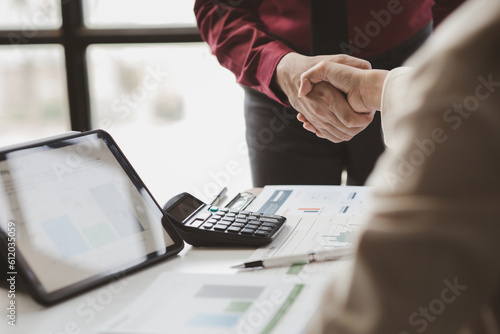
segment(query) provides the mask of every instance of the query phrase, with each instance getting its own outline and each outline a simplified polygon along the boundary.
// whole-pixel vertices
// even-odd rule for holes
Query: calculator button
[[[242,214],[238,214],[236,217],[236,218],[241,219],[246,219],[247,217],[247,216]]]
[[[233,218],[237,215],[234,213],[228,213],[224,216],[227,217],[233,217]]]
[[[235,218],[231,217],[225,217],[221,219],[223,220],[221,221],[234,222],[235,220]]]
[[[219,211],[225,213],[229,212],[229,209],[227,208],[220,208]]]
[[[251,215],[247,218],[250,220],[258,220],[258,217],[254,215]]]
[[[267,223],[263,223],[262,226],[264,227],[268,227],[272,228],[277,224],[271,223],[265,222]]]
[[[260,226],[259,231],[264,231],[269,232],[273,229],[272,228],[268,227],[261,227]]]
[[[262,216],[264,217],[262,218],[280,219],[282,218],[282,216],[276,215],[275,215],[266,214]]]
[[[239,227],[243,227],[246,225],[243,223],[238,223],[236,222],[234,223],[230,226]]]
[[[232,233],[239,233],[241,229],[241,227],[236,227],[232,226],[226,230],[229,232]]]
[[[279,221],[275,219],[263,218],[261,218],[260,221],[264,223],[272,223],[276,224],[280,222]]]
[[[245,226],[247,227],[246,228],[254,229],[258,229],[259,227],[259,225],[249,224]]]
[[[236,219],[235,222],[237,223],[241,223],[246,224],[247,222],[247,220],[245,219]]]
[[[211,217],[218,220],[220,220],[223,216],[224,215],[217,214],[216,214]]]
[[[204,229],[211,229],[214,225],[210,223],[205,223],[203,226]]]
[[[221,231],[225,231],[227,229],[227,225],[224,225],[218,224],[214,226],[214,230]]]
[[[239,212],[239,211],[231,209],[230,208],[229,213],[234,214],[238,214]]]
[[[210,219],[206,222],[214,224],[217,223],[217,219],[214,219],[212,218]]]
[[[249,215],[253,214],[251,213],[253,212],[245,211],[241,211],[240,214]]]
[[[205,220],[209,218],[212,214],[210,212],[206,211],[202,211],[198,213],[195,218],[198,219]]]
[[[251,235],[254,234],[255,230],[255,229],[248,228],[244,228],[241,232],[241,234]]]
[[[258,230],[260,231],[255,232],[254,236],[255,234],[255,236],[264,237],[268,235],[268,232],[262,231]]]
[[[192,221],[189,225],[193,227],[198,228],[203,224],[204,220],[200,219],[196,219]]]

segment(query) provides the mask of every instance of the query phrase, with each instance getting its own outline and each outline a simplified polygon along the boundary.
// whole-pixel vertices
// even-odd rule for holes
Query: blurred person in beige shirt
[[[310,333],[360,334],[467,333],[500,333],[500,63],[500,0],[469,0],[442,25],[416,55],[407,62],[408,67],[398,68],[391,71],[361,70],[338,64],[323,62],[303,74],[300,96],[305,96],[317,82],[328,81],[345,93],[353,109],[362,112],[381,109],[385,140],[389,148],[380,159],[368,183],[373,187],[373,197],[367,223],[358,240],[356,257],[348,272],[339,273],[329,285],[317,316],[310,325]],[[298,115],[305,128],[322,136],[303,116]]]

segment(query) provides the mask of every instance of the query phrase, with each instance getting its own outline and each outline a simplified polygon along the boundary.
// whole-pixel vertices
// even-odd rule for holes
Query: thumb
[[[298,92],[298,97],[301,98],[306,96],[312,89],[314,84],[311,81],[308,77],[304,77],[304,74],[301,75],[301,79],[300,86]]]
[[[336,55],[330,56],[329,55],[327,59],[324,60],[353,67],[361,69],[372,69],[371,63],[363,59],[358,58],[347,55],[341,54],[343,55]]]
[[[347,94],[352,87],[352,78],[355,73],[353,71],[360,70],[349,66],[326,61],[322,61],[302,74],[300,80],[301,81],[298,93],[298,97],[305,97],[312,89],[314,84],[324,81],[329,82],[331,85]]]

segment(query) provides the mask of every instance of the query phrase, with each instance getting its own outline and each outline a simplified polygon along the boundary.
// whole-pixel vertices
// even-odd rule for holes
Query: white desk
[[[7,325],[6,309],[8,301],[6,289],[0,289],[2,314],[0,328],[0,332],[9,334],[14,333],[32,334],[36,333],[51,334],[64,334],[95,333],[97,328],[104,322],[122,310],[142,292],[145,287],[152,283],[161,272],[171,272],[225,274],[237,273],[230,266],[244,261],[253,253],[254,249],[218,249],[196,248],[186,245],[185,249],[177,256],[98,288],[56,305],[49,307],[40,306],[28,295],[16,291],[17,319],[17,327]]]
[[[163,272],[214,274],[235,274],[236,270],[230,269],[230,266],[244,261],[252,255],[255,249],[226,249],[196,248],[186,245],[185,249],[177,256],[101,287],[51,307],[46,308],[37,304],[27,295],[17,294],[16,298],[17,312],[17,327],[10,327],[7,323],[7,318],[3,314],[0,326],[0,333],[27,333],[62,334],[95,333],[100,326],[128,306],[133,301]],[[334,263],[336,269],[332,269],[332,264],[322,263],[311,264],[306,267],[310,269],[305,275],[312,274],[327,278],[332,274],[343,270],[341,261]],[[311,232],[312,236],[330,223],[330,216],[318,218],[318,229]],[[1,307],[6,315],[7,292],[4,288],[0,293]],[[348,200],[351,199],[351,190],[348,190],[340,199],[340,205],[346,206],[342,199],[348,195]],[[324,265],[327,270],[314,271],[313,266],[317,269]],[[358,195],[355,201],[363,201],[362,195]],[[359,208],[363,209],[362,202],[356,204]],[[289,217],[289,226],[292,222],[293,217]],[[316,300],[320,300],[319,296],[312,295]],[[363,214],[359,212],[355,211],[355,216]],[[330,201],[330,197],[326,196],[327,200]],[[339,207],[333,211],[338,212]],[[284,238],[289,241],[288,237]]]

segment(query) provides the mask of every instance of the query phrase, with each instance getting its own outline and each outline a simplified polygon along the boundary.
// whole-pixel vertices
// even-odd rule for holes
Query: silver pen
[[[328,250],[322,250],[305,254],[291,255],[285,256],[273,257],[261,260],[248,262],[230,267],[232,268],[242,269],[247,268],[262,268],[279,267],[316,262],[333,261],[345,258],[353,255],[356,250],[352,247],[344,247]]]
[[[227,187],[224,187],[215,197],[211,203],[209,204],[212,206],[217,206],[223,198],[224,198],[227,191]]]

